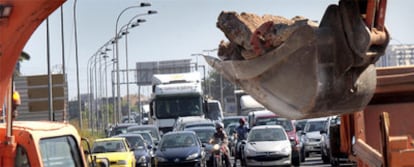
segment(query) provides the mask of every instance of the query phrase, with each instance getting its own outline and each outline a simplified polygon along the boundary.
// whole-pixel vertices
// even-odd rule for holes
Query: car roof
[[[112,137],[108,138],[104,138],[96,139],[95,142],[106,141],[113,141],[124,140],[124,137]]]
[[[215,132],[215,127],[205,126],[198,126],[200,127],[195,127],[185,128],[185,132],[187,129],[188,131],[197,130],[214,130]]]
[[[321,118],[316,118],[308,119],[307,122],[312,122],[323,121],[327,121],[328,119],[328,117],[323,117]]]
[[[241,124],[237,122],[233,122],[229,124],[228,123],[227,127],[232,126],[239,126]]]
[[[228,119],[239,119],[243,117],[245,118],[245,116],[225,116],[223,119],[223,120]]]
[[[166,132],[168,133],[164,134],[164,136],[168,135],[181,134],[192,134],[196,135],[194,131],[169,131],[171,132]]]
[[[278,115],[272,112],[273,111],[265,110],[261,110],[257,111],[253,111],[249,113],[249,115],[253,115],[254,113],[255,117],[271,116],[276,116]]]
[[[275,128],[279,128],[284,129],[282,126],[278,125],[260,125],[258,126],[254,126],[251,130],[256,129],[260,129]]]
[[[120,124],[116,124],[115,127],[127,127],[137,125],[136,123],[118,123]]]
[[[135,133],[121,133],[123,134],[119,134],[114,137],[118,137],[116,136],[120,137],[124,137],[135,136],[141,136],[142,138],[141,134]]]
[[[213,124],[214,126],[214,122],[210,120],[202,120],[198,121],[195,121],[186,123],[186,125],[190,125],[205,124]]]
[[[176,120],[176,121],[185,122],[197,121],[202,120],[207,120],[207,119],[197,116],[187,116],[183,117],[178,117]]]
[[[128,127],[128,129],[135,129],[146,128],[150,128],[159,129],[154,125],[136,125]]]

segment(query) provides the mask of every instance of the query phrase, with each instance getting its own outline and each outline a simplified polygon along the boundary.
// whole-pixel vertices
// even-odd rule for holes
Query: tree
[[[15,70],[13,75],[16,77],[16,76],[20,76],[21,74],[20,68],[21,66],[21,62],[30,60],[30,55],[27,53],[23,51],[22,51],[19,57],[19,59],[17,63],[16,64]]]
[[[209,95],[212,98],[217,100],[221,100],[221,86],[223,89],[223,98],[224,98],[228,96],[234,96],[234,84],[233,84],[224,77],[222,79],[222,85],[220,84],[220,80],[221,74],[214,70],[210,71],[209,70],[208,76],[204,82],[203,84],[205,87],[204,91],[205,90],[206,90],[205,94]],[[221,102],[222,104],[225,102]]]

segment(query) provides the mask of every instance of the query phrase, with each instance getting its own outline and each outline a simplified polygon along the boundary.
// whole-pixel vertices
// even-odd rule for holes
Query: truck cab
[[[164,133],[171,131],[175,121],[178,117],[191,116],[198,116],[204,118],[206,107],[202,89],[201,84],[201,78],[199,72],[193,72],[189,73],[165,74],[157,74],[153,76],[151,107],[151,116],[153,120],[154,124],[158,126],[160,131]]]
[[[0,143],[9,143],[0,145],[0,159],[2,159],[2,166],[63,166],[86,167],[88,165],[81,147],[81,140],[76,129],[68,123],[51,122],[41,121],[14,121],[12,131],[13,136],[7,138],[3,137],[0,138]],[[7,136],[6,135],[6,124],[2,123],[0,126],[0,136]]]

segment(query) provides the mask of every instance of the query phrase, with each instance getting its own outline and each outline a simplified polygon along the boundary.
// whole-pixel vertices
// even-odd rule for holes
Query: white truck
[[[201,82],[201,78],[199,72],[191,72],[187,73],[167,74],[154,74],[152,81],[152,91],[150,112],[153,124],[157,125],[160,131],[164,133],[171,131],[176,118],[180,117],[191,116],[198,116],[204,118],[206,110],[206,101],[204,100]]]

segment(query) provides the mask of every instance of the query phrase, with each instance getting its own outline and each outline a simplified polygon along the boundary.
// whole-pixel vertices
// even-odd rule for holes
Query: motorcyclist
[[[213,135],[212,144],[217,143],[216,141],[219,140],[223,141],[222,142],[222,147],[224,147],[223,153],[225,162],[226,163],[226,167],[231,167],[230,157],[229,153],[228,142],[228,137],[224,130],[224,126],[223,123],[219,122],[215,124],[216,130],[216,131]]]
[[[234,160],[234,164],[238,163],[237,162],[237,159],[241,159],[241,152],[243,147],[242,145],[242,141],[245,140],[246,140],[249,129],[248,125],[246,125],[246,121],[244,117],[243,117],[239,119],[239,126],[235,128],[236,134],[237,143],[236,146],[236,151]]]

